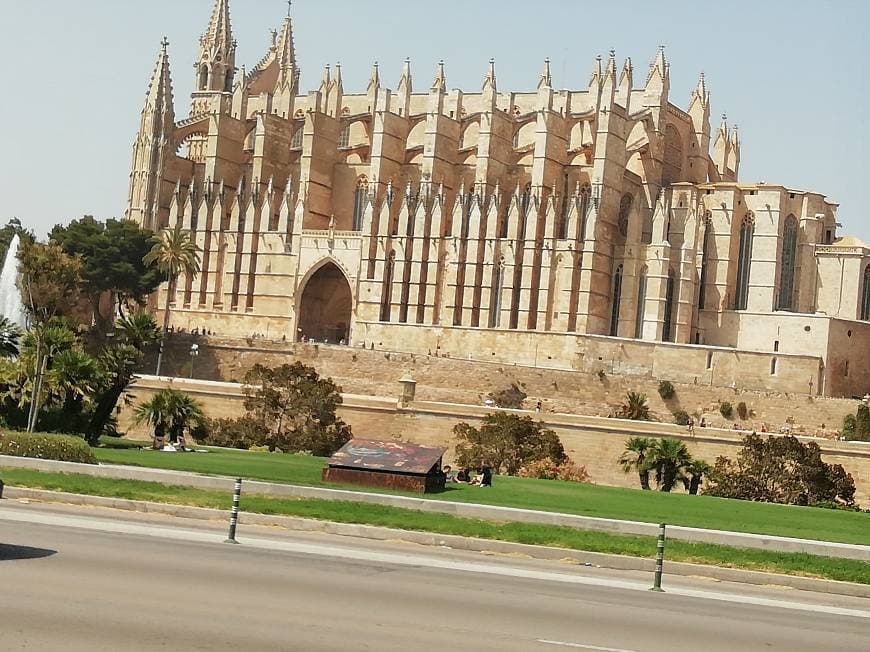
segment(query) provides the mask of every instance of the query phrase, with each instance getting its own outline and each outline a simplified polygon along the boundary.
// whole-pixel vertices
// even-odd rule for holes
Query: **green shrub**
[[[719,407],[719,411],[722,416],[726,419],[730,419],[733,417],[734,411],[732,404],[726,401],[720,403]]]
[[[77,437],[61,435],[32,434],[20,432],[5,432],[0,434],[0,454],[10,456],[92,464],[96,465],[97,461],[91,449],[83,439]]]
[[[198,441],[213,446],[245,450],[262,449],[269,450],[267,443],[268,432],[262,421],[250,415],[246,415],[235,419],[222,419],[210,420],[205,430],[208,434]]]
[[[586,483],[590,481],[589,476],[585,466],[580,466],[569,460],[557,463],[547,458],[546,459],[535,461],[520,469],[518,473],[518,477],[552,480],[557,480]]]
[[[857,411],[855,430],[855,439],[865,441],[870,441],[870,407],[864,404],[860,404]]]
[[[672,413],[674,418],[674,422],[678,425],[683,426],[687,426],[689,422],[690,418],[689,414],[683,410],[677,410]]]
[[[513,409],[522,409],[524,401],[527,397],[527,393],[522,390],[516,383],[512,383],[508,388],[495,392],[489,394],[489,398],[500,408]]]
[[[670,400],[676,395],[676,391],[673,385],[670,381],[664,380],[659,383],[658,389],[658,393],[663,400]]]
[[[745,420],[748,418],[749,414],[748,408],[745,402],[741,401],[737,406],[737,413],[741,420]]]
[[[99,444],[101,448],[115,449],[119,450],[140,449],[147,445],[150,446],[147,442],[125,439],[121,437],[116,437],[104,435],[99,438]]]
[[[856,416],[852,414],[849,414],[844,417],[841,432],[841,438],[848,440],[854,440],[856,436],[856,422],[857,424]]]

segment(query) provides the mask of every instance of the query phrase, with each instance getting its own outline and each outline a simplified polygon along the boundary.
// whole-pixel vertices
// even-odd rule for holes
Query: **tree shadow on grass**
[[[56,550],[47,549],[25,546],[20,546],[0,543],[0,562],[9,561],[25,560],[46,558],[57,554]]]

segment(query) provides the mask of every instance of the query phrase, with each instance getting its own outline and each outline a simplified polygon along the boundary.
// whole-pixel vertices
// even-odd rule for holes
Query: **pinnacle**
[[[168,49],[169,41],[165,38],[161,42],[161,46],[147,95],[147,102],[159,110],[163,110],[167,109],[172,110],[173,98],[171,76]]]
[[[552,83],[551,66],[550,68],[551,61],[549,57],[547,57],[544,62],[544,67],[539,81],[538,88],[552,88]]]

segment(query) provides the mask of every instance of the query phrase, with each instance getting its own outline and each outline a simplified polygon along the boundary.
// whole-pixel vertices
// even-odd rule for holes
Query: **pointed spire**
[[[410,93],[412,90],[411,58],[406,58],[403,63],[402,72],[398,86],[399,92],[406,92]]]
[[[739,147],[738,125],[734,124],[731,131],[730,140],[733,147]]]
[[[614,49],[609,50],[609,56],[607,65],[605,73],[605,78],[612,81],[615,87],[617,82],[616,77],[617,77],[616,62],[616,53]]]
[[[342,69],[341,63],[340,61],[336,63],[335,72],[335,77],[333,81],[336,87],[343,90]]]
[[[591,87],[599,85],[601,80],[602,74],[602,65],[601,67],[602,58],[599,54],[596,58],[596,63],[594,64],[592,73],[590,79],[589,86]]]
[[[495,59],[490,57],[487,73],[483,85],[483,91],[491,91],[495,92],[497,89],[495,66]]]
[[[235,56],[237,44],[233,38],[230,17],[229,0],[216,0],[210,21],[207,29],[200,39],[200,50],[196,66],[196,89],[200,91],[221,92],[228,92],[232,90],[235,70]]]
[[[276,57],[281,73],[282,81],[287,82],[291,70],[295,72],[296,64],[295,47],[292,22],[288,4],[288,14],[283,23],[282,28],[276,42]]]
[[[549,57],[547,57],[544,62],[544,67],[540,77],[538,85],[538,89],[545,88],[552,88],[552,78],[550,64],[551,63]]]
[[[660,44],[655,58],[651,64],[647,77],[646,85],[649,85],[656,75],[660,78],[662,82],[663,82],[669,78],[669,67],[665,55],[665,46]]]
[[[157,113],[167,113],[174,117],[174,102],[168,49],[169,41],[164,37],[161,42],[161,46],[146,98],[146,110],[150,109]]]
[[[321,83],[319,90],[324,97],[325,98],[328,94],[331,83],[331,68],[330,64],[326,64],[323,73]]]
[[[622,84],[626,79],[631,80],[633,77],[633,66],[631,58],[627,58],[624,63],[620,77],[620,84]]]
[[[217,51],[234,49],[229,7],[229,0],[216,0],[209,26],[207,31],[203,38],[204,42],[203,45],[208,45],[210,50]]]
[[[704,104],[708,103],[709,99],[709,93],[706,88],[705,73],[701,71],[698,82],[697,86],[693,94],[693,97],[698,97]]]
[[[439,61],[436,71],[436,75],[431,90],[443,93],[447,93],[447,86],[444,61],[443,59]]]
[[[376,60],[373,64],[371,73],[368,85],[367,90],[370,94],[380,88],[380,84],[379,65]]]

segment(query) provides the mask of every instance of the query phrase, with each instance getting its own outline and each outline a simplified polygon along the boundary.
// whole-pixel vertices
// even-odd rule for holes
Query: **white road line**
[[[605,647],[566,642],[538,639],[537,643],[579,649],[589,650],[597,652],[634,652],[636,651],[626,649]]]
[[[484,563],[453,561],[420,555],[362,550],[354,548],[259,538],[239,537],[247,549],[275,550],[315,556],[345,559],[367,562],[486,574],[543,581],[602,587],[647,592],[650,584],[545,571],[538,571]],[[213,532],[121,521],[116,521],[85,517],[61,515],[0,507],[0,516],[9,521],[24,522],[89,530],[213,544],[219,543],[224,537]],[[672,595],[739,604],[759,606],[870,619],[870,611],[842,608],[829,605],[794,602],[737,594],[730,594],[685,588],[667,588],[667,595]]]

